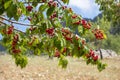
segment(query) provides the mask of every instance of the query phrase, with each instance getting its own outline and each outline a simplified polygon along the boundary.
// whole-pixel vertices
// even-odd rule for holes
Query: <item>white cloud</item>
[[[95,5],[95,0],[70,0],[70,4],[69,2],[70,6],[75,7],[77,7],[79,10],[78,11],[82,12],[83,15],[81,16],[85,15],[83,16],[90,16],[91,14],[91,16],[95,15],[96,16],[99,12],[99,7],[96,3]]]
[[[83,10],[87,10],[91,8],[90,5],[91,7],[90,1],[88,0],[70,0],[70,5],[75,6]]]

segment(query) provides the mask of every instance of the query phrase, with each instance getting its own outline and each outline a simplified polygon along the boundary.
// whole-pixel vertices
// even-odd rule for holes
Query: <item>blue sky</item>
[[[95,0],[70,0],[69,6],[72,7],[73,11],[75,11],[75,12],[83,17],[90,18],[92,19],[100,13],[99,8],[99,7],[95,2]]]

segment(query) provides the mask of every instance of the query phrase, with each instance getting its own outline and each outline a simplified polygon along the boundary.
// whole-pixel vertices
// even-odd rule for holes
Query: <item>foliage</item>
[[[96,0],[96,4],[97,2],[100,6],[100,9],[105,16],[107,16],[105,18],[109,19],[107,20],[111,22],[111,27],[112,25],[111,32],[113,35],[120,34],[120,0]]]
[[[88,38],[88,35],[86,35],[86,37],[90,46],[93,46],[94,49],[102,48],[106,49],[110,49],[113,50],[119,54],[120,52],[119,48],[120,50],[120,45],[118,41],[120,41],[120,36],[118,35],[113,35],[113,33],[111,33],[111,22],[104,18],[106,16],[104,16],[100,19],[98,16],[97,20],[97,22],[96,20],[93,24],[92,22],[93,26],[92,28],[95,28],[97,26],[105,32],[106,36],[107,36],[105,40],[100,41],[95,39],[94,38],[93,34],[89,32],[88,34],[92,35]]]
[[[101,47],[105,49],[110,49],[116,51],[119,55],[120,53],[120,43],[117,41],[120,41],[120,36],[118,35],[109,35],[106,41],[103,41]]]
[[[119,22],[120,24],[120,0],[96,0],[96,4],[97,2],[100,6],[100,9],[109,21],[112,21],[113,25],[113,26],[120,25]]]
[[[81,17],[74,13],[70,7],[69,9],[66,5],[65,7],[64,5],[69,3],[69,0],[54,0],[56,1],[50,0],[28,0],[28,2],[16,0],[17,1],[11,0],[3,0],[1,1],[0,2],[0,17],[4,21],[1,21],[0,22],[4,24],[5,25],[1,27],[0,31],[3,37],[2,39],[4,44],[8,49],[9,53],[15,58],[15,63],[22,68],[25,67],[27,63],[27,59],[26,55],[28,51],[28,50],[32,50],[34,53],[34,55],[39,55],[42,53],[46,54],[50,56],[54,56],[59,58],[59,65],[63,67],[61,68],[66,68],[66,67],[68,63],[65,57],[68,56],[74,57],[78,57],[78,58],[82,57],[88,62],[94,65],[97,65],[98,70],[101,71],[105,68],[105,64],[102,64],[97,55],[95,55],[93,51],[91,56],[91,49],[87,46],[86,41],[83,36],[84,35],[85,35],[87,31],[92,31],[92,29],[90,29],[92,25]],[[105,38],[104,36],[104,32],[99,29],[96,30],[94,27],[94,35],[95,35],[97,39],[101,40]],[[15,29],[15,28],[12,24],[17,24],[27,26],[31,26],[24,32],[20,31]],[[27,24],[19,23],[19,19],[23,16],[30,21],[30,24]],[[10,24],[5,23],[4,20],[7,21],[12,23]],[[6,14],[7,18],[6,18],[1,15]],[[76,31],[78,31],[78,35],[75,35]],[[65,25],[63,27],[62,23],[64,23],[65,21]],[[90,57],[86,56],[90,53]],[[40,3],[39,7],[38,3]],[[38,8],[38,10],[35,9]],[[14,20],[16,21],[11,21]]]

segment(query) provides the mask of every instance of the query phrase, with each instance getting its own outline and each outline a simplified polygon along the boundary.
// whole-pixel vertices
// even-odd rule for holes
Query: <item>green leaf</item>
[[[68,63],[68,60],[66,59],[61,55],[60,59],[59,60],[59,64],[57,64],[63,68],[66,68]]]
[[[81,34],[83,34],[83,27],[82,26],[78,26],[78,32]]]
[[[40,49],[38,48],[36,48],[34,52],[35,55],[40,55],[41,53]]]
[[[6,9],[11,5],[12,1],[12,0],[8,1],[6,1],[4,5],[5,10]]]
[[[47,13],[47,17],[51,16],[55,9],[54,7],[50,7],[49,9],[48,7]]]
[[[41,12],[45,11],[48,5],[47,4],[43,4],[45,5],[41,5],[39,8],[39,11],[43,11]]]
[[[16,4],[15,4],[11,5],[11,6],[7,8],[7,15],[10,19],[11,18],[17,15],[17,8]]]
[[[68,5],[69,1],[70,0],[62,0],[63,3],[67,3]]]
[[[58,50],[61,50],[62,46],[61,48],[61,40],[59,40],[55,39],[54,42],[54,46],[57,47]]]
[[[26,67],[26,66],[28,62],[28,60],[26,56],[20,55],[16,55],[18,56],[13,56],[15,57],[15,61],[16,65],[21,67],[22,68]]]
[[[108,66],[105,64],[101,64],[103,63],[98,62],[97,67],[100,72],[106,68],[104,67]]]
[[[64,47],[66,44],[65,38],[64,40],[62,37],[61,42],[61,47]]]

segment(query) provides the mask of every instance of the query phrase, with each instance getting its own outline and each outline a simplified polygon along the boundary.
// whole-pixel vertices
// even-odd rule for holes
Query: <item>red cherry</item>
[[[46,29],[46,33],[51,36],[54,36],[54,27]]]
[[[58,57],[59,59],[60,55],[60,52],[57,50],[56,49],[54,57]]]
[[[82,48],[78,47],[78,51],[79,50]]]
[[[72,41],[72,38],[70,37],[65,36],[65,39],[69,41]]]
[[[83,18],[81,22],[82,22],[82,25],[86,25],[86,22]]]
[[[86,57],[89,58],[92,56],[90,54],[86,54]]]
[[[26,7],[26,8],[29,12],[32,11],[33,7],[29,5],[27,6]]]
[[[21,50],[19,49],[13,49],[12,52],[16,54],[21,52]]]
[[[90,54],[89,52],[90,56],[94,57],[94,55],[95,55],[93,50],[90,50]]]
[[[98,60],[98,56],[96,54],[93,58],[94,61],[97,61]]]
[[[77,15],[73,15],[72,17],[73,19],[77,18]]]
[[[42,0],[42,2],[46,2],[46,0]]]
[[[17,33],[14,37],[14,40],[18,41],[19,37],[19,35]]]
[[[55,3],[54,1],[53,6],[56,7],[57,5],[56,1]]]
[[[76,38],[74,39],[79,40],[79,37],[77,36],[74,37]]]
[[[64,54],[67,50],[67,48],[64,48],[63,51]]]
[[[78,21],[73,23],[74,25],[78,25],[82,22]]]
[[[67,6],[62,6],[62,8],[63,10],[67,8]]]

